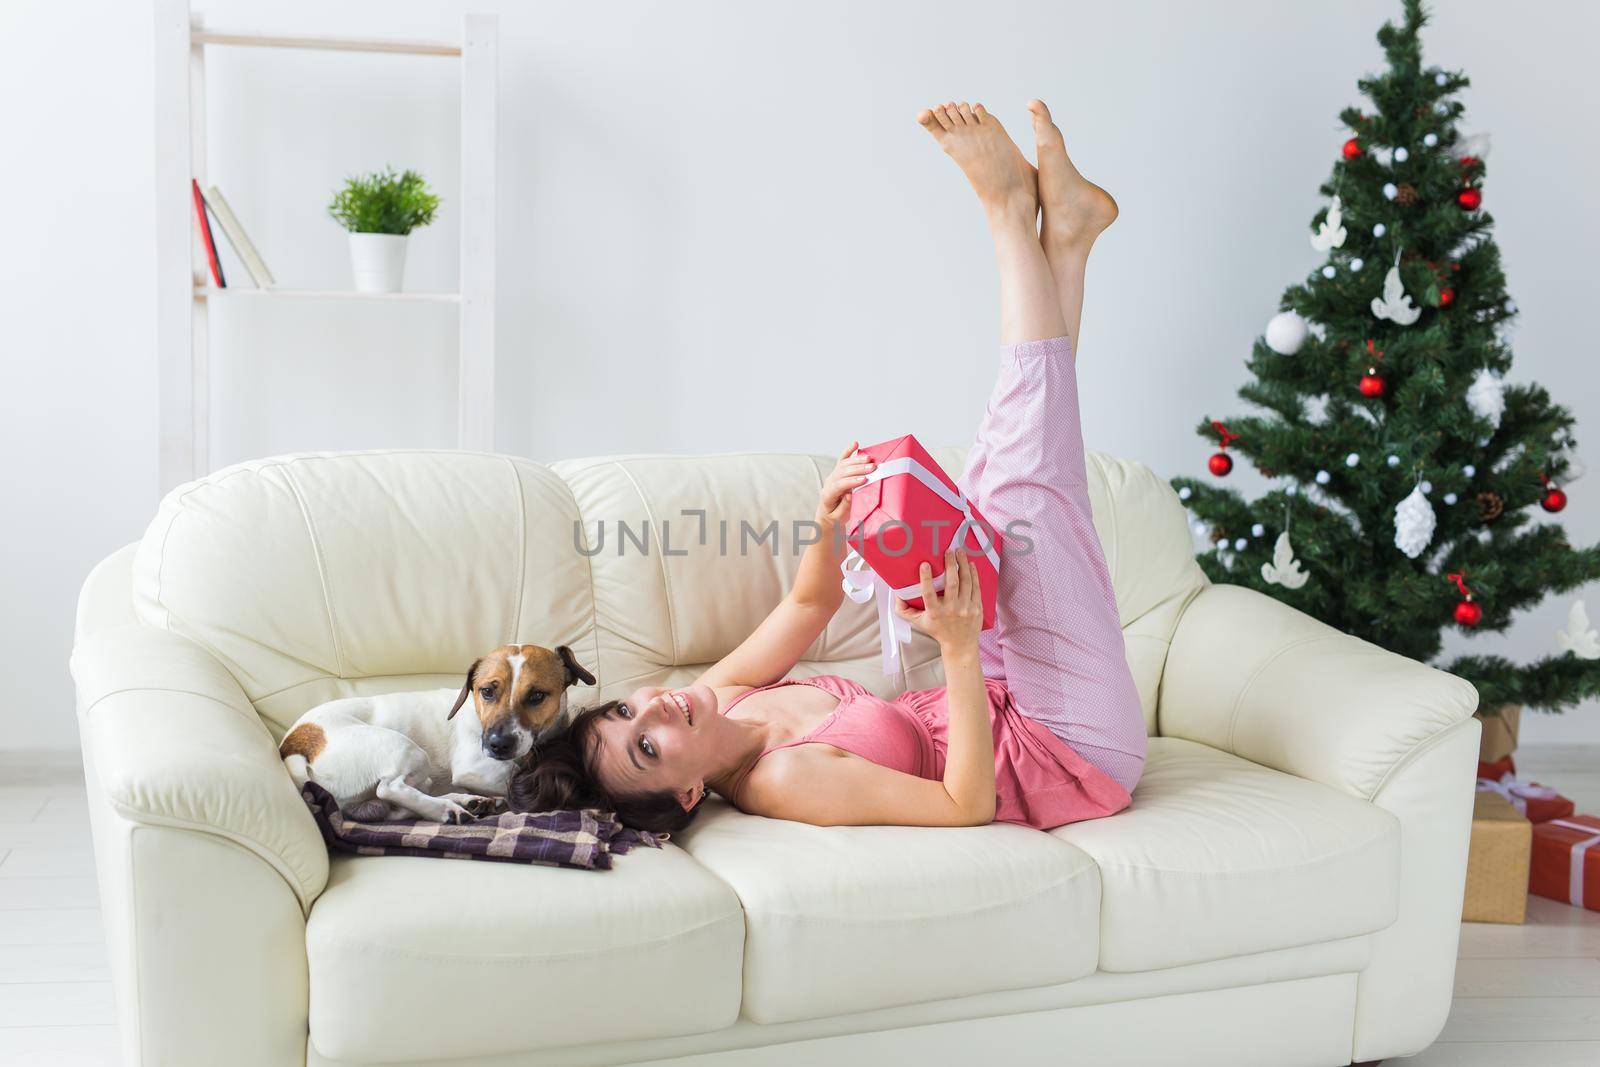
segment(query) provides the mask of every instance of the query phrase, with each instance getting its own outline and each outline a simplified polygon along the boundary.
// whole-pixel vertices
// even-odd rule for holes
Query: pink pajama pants
[[[1116,601],[1103,552],[1092,521],[1071,340],[1063,336],[1009,347],[961,481],[963,490],[1004,538],[995,627],[981,634],[980,655],[985,677],[1003,680],[1020,708],[1131,793],[1140,776],[1146,753],[1146,732],[1140,700],[1128,667]]]

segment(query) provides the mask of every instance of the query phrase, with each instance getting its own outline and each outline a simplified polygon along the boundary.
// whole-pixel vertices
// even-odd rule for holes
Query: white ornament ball
[[[1420,491],[1424,494],[1428,494],[1432,492],[1432,486],[1430,481],[1425,480],[1419,483]]]
[[[1234,541],[1234,549],[1237,551],[1243,551],[1247,545],[1247,540],[1242,537],[1239,538]]]
[[[1252,525],[1251,532],[1252,536],[1259,537],[1263,536],[1265,531],[1264,524],[1257,523]]]
[[[1446,74],[1442,72],[1440,72],[1435,75],[1435,85],[1442,87],[1447,84],[1448,78]]]
[[[1435,106],[1435,110],[1438,115],[1445,116],[1450,114],[1450,106],[1442,101]]]
[[[1358,273],[1364,268],[1364,260],[1358,257],[1351,260],[1349,266],[1352,272]]]
[[[1227,540],[1223,540],[1216,543],[1216,550],[1219,555],[1223,554],[1228,550],[1229,546]]]
[[[1347,455],[1345,462],[1347,467],[1353,468],[1359,465],[1360,457],[1358,453],[1351,453]]]
[[[1331,474],[1326,470],[1318,470],[1315,476],[1316,483],[1320,485],[1327,485],[1331,480]]]
[[[1462,473],[1468,478],[1474,477],[1476,473],[1475,465],[1467,464],[1462,467]]]
[[[1269,348],[1280,355],[1294,355],[1302,348],[1309,334],[1309,324],[1305,318],[1293,310],[1281,312],[1271,318],[1266,326],[1264,336]]]
[[[1178,494],[1180,500],[1188,500],[1192,495],[1192,489],[1186,486],[1179,489]]]
[[[1399,456],[1392,454],[1386,457],[1386,465],[1392,468],[1399,465],[1400,461]]]
[[[1437,134],[1430,132],[1425,135],[1423,139],[1424,145],[1430,148],[1437,146],[1439,139]]]
[[[1298,488],[1295,484],[1290,484],[1284,487],[1285,495],[1291,497],[1297,496]]]
[[[1336,276],[1336,269],[1332,264],[1322,267],[1322,275],[1326,278],[1331,279]]]
[[[1379,222],[1372,227],[1372,233],[1374,237],[1382,238],[1387,231],[1386,224]]]
[[[1393,183],[1386,183],[1382,188],[1382,193],[1385,198],[1389,200],[1394,200],[1398,193],[1398,187]]]
[[[1409,157],[1409,153],[1408,149],[1402,146],[1395,149],[1393,155],[1394,161],[1402,163],[1407,161]]]
[[[1443,495],[1443,502],[1447,505],[1453,505],[1457,503],[1458,497],[1456,493],[1451,492]]]

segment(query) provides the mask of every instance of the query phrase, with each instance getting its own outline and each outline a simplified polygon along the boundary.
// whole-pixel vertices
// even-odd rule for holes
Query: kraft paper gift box
[[[913,435],[907,435],[858,449],[877,463],[867,482],[853,491],[846,537],[851,550],[843,566],[846,591],[856,603],[877,597],[886,675],[898,672],[898,645],[909,639],[910,625],[893,613],[892,599],[903,599],[910,607],[921,609],[919,565],[931,563],[936,592],[944,589],[944,553],[953,546],[968,553],[980,580],[984,630],[994,626],[1002,539]]]
[[[1574,801],[1562,796],[1555,789],[1517,778],[1512,757],[1506,756],[1491,763],[1479,762],[1477,789],[1481,792],[1495,792],[1506,798],[1517,810],[1535,824],[1572,815],[1575,810]]]
[[[1522,924],[1525,917],[1533,827],[1504,797],[1492,792],[1480,792],[1475,798],[1462,917],[1464,921]]]
[[[1519,705],[1509,704],[1498,708],[1498,714],[1475,713],[1474,717],[1481,722],[1480,761],[1491,763],[1511,754],[1516,749],[1520,728],[1520,713],[1522,709]]]
[[[1600,910],[1600,846],[1600,816],[1575,815],[1568,818],[1559,818],[1533,826],[1533,846],[1529,890],[1537,895],[1585,907],[1590,910]]]

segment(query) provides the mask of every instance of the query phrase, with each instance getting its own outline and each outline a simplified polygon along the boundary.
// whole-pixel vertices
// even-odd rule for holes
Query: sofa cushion
[[[310,1034],[313,1045],[327,1057],[387,1061],[477,1056],[605,1040],[646,1039],[718,1029],[738,1018],[743,921],[734,892],[670,843],[661,850],[640,847],[619,858],[610,871],[582,871],[510,864],[399,857],[337,859],[307,921],[306,942],[310,984]]]
[[[1296,778],[1199,744],[1177,739],[1151,738],[1147,766],[1130,808],[1113,817],[1061,827],[1050,834],[1083,850],[1097,862],[1103,885],[1100,968],[1107,971],[1149,970],[1309,944],[1374,932],[1391,924],[1398,913],[1399,822],[1386,811],[1326,786]]]
[[[1081,852],[1033,829],[1004,823],[971,828],[890,827],[823,827],[744,814],[722,801],[711,801],[693,826],[676,838],[695,859],[735,889],[746,913],[743,1014],[757,1023],[775,1023],[1074,980],[1095,969],[1100,891],[1094,864]]]

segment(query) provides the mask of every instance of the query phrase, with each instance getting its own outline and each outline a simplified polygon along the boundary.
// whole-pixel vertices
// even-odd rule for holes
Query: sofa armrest
[[[1266,595],[1238,586],[1219,584],[1204,588],[1185,610],[1175,629],[1162,679],[1158,710],[1159,734],[1195,741],[1370,800],[1411,755],[1454,725],[1470,717],[1477,705],[1477,691],[1466,681],[1342,633]]]
[[[106,800],[119,815],[133,823],[190,830],[224,838],[256,855],[284,878],[304,912],[326,884],[328,853],[311,815],[281,763],[273,739],[239,685],[223,664],[192,640],[153,627],[133,624],[113,627],[88,636],[74,650],[71,666],[77,690],[83,745],[96,768]]]

